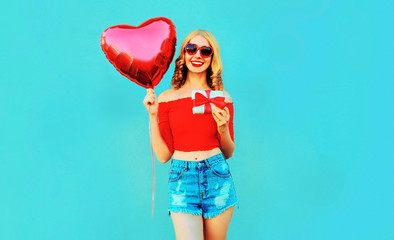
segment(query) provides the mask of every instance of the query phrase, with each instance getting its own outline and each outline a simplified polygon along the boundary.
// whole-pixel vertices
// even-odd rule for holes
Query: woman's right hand
[[[143,103],[148,111],[149,115],[152,116],[157,116],[158,110],[158,100],[153,89],[147,89],[147,94],[144,99],[143,102]]]

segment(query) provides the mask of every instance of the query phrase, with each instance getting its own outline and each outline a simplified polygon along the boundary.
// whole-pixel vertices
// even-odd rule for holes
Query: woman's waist
[[[199,161],[204,160],[211,157],[221,153],[221,152],[220,148],[217,147],[210,150],[196,151],[183,151],[175,150],[172,158],[177,160],[190,161]]]

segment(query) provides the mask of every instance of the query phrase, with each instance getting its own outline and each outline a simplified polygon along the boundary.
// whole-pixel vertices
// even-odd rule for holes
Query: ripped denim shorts
[[[186,161],[173,159],[169,176],[168,192],[169,200],[169,212],[180,212],[203,216],[203,218],[212,218],[220,214],[227,209],[238,204],[238,199],[237,199],[231,174],[229,168],[229,166],[222,153],[218,154],[201,161]]]

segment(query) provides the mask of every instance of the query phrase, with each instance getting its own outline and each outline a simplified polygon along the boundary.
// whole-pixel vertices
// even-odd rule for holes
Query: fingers
[[[230,114],[229,110],[226,106],[223,110],[215,106],[214,105],[214,110],[216,110],[216,112],[227,119],[229,119],[230,115]]]
[[[230,116],[229,111],[227,107],[223,110],[215,106],[214,107],[212,113],[213,116],[215,120],[219,126],[224,125],[229,122]]]
[[[146,96],[148,101],[146,101],[150,104],[154,103],[155,101],[156,95],[155,97],[155,92],[152,88],[148,88],[147,90],[147,94]]]
[[[155,103],[157,98],[156,97],[155,93],[153,89],[147,89],[147,94],[144,99],[143,102],[144,105],[150,105]]]
[[[214,111],[213,112],[213,117],[217,124],[217,126],[221,126],[226,124],[226,120],[223,118],[224,117],[220,115]]]
[[[227,115],[230,116],[230,112],[228,108],[229,107],[225,107],[224,109]]]
[[[213,117],[217,123],[218,126],[220,126],[226,123],[226,122],[223,116],[219,114],[216,110],[213,110],[212,113]]]
[[[147,96],[149,95],[145,96],[144,101],[143,99],[143,104],[146,106],[151,104],[155,101],[154,100],[152,96]]]
[[[155,94],[155,91],[152,89],[147,89],[147,93],[143,101],[143,104],[146,108],[147,109],[150,116],[156,115],[158,112],[158,99]]]
[[[154,90],[155,89],[149,88],[147,89],[147,93],[153,92],[153,95],[155,93]]]

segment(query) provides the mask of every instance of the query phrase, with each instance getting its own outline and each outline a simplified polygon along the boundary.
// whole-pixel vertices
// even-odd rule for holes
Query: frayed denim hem
[[[205,213],[203,214],[203,218],[206,219],[208,218],[209,219],[213,218],[219,215],[225,211],[226,210],[236,205],[238,208],[239,210],[239,203],[237,200],[236,202],[232,204],[227,207],[216,212],[210,213]]]
[[[179,208],[175,209],[177,210],[171,209],[170,208],[168,214],[170,217],[170,212],[175,212],[173,213],[182,212],[187,214],[191,214],[197,216],[202,216],[202,210],[192,211],[187,209]]]

